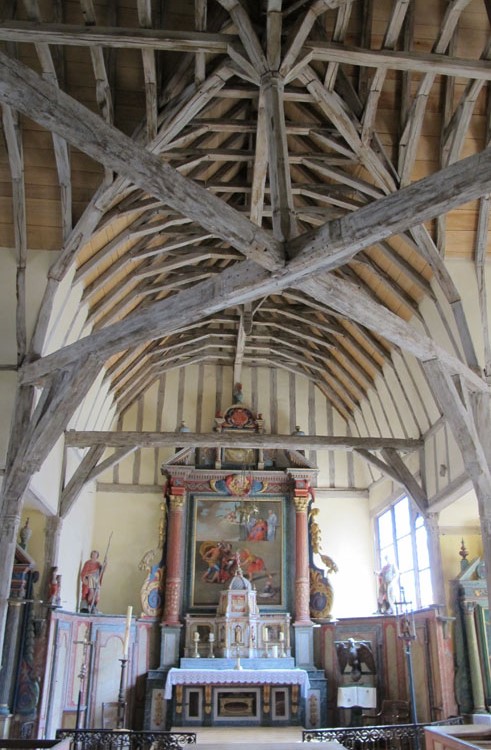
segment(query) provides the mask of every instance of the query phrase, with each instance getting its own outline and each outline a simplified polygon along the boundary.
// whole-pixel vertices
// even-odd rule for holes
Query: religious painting
[[[218,605],[221,591],[227,588],[240,565],[243,575],[250,580],[257,593],[258,606],[279,607],[284,606],[284,554],[283,550],[284,532],[283,501],[278,498],[256,497],[249,495],[223,498],[194,497],[193,510],[193,550],[191,592],[191,607],[211,608]]]

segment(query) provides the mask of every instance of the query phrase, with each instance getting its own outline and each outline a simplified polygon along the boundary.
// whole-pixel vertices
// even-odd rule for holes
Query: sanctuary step
[[[302,743],[302,730],[294,727],[256,727],[246,728],[220,727],[194,728],[197,737],[196,748],[206,748],[211,744],[215,750],[225,750],[230,747],[234,750],[278,750],[301,750],[300,745],[307,749],[306,743]],[[337,742],[315,742],[315,750],[342,750],[342,746]],[[181,731],[177,729],[173,731]]]
[[[293,742],[287,742],[275,740],[271,740],[271,742],[260,742],[254,741],[254,750],[299,750],[299,745],[305,746],[305,743]],[[236,742],[232,739],[228,738],[222,742],[214,742],[213,747],[217,750],[227,750],[230,746],[234,750],[251,750],[251,743],[243,743]],[[315,750],[342,750],[343,746],[335,741],[330,742],[315,742]],[[207,743],[201,743],[197,741],[196,748],[207,747]]]
[[[295,744],[302,742],[302,728],[294,727],[204,727],[197,727],[192,730],[196,734],[197,744],[202,745],[215,744],[233,743],[234,747],[238,744],[246,744],[255,750],[257,743],[265,743],[269,746],[277,742]],[[181,728],[176,728],[172,731],[181,731]]]

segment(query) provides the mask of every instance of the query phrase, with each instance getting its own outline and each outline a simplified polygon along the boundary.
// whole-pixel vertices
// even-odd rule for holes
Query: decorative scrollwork
[[[70,739],[72,748],[77,748],[77,750],[103,750],[107,748],[111,750],[118,747],[128,750],[180,750],[184,745],[196,745],[196,734],[192,732],[150,731],[116,730],[67,730],[63,729],[56,732],[56,740]]]

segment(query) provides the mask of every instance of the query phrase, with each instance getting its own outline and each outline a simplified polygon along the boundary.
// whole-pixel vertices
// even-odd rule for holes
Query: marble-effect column
[[[169,516],[167,538],[165,601],[162,624],[166,626],[176,626],[181,625],[179,617],[180,612],[182,585],[182,570],[181,566],[182,552],[182,535],[185,499],[185,488],[173,488],[169,501]]]
[[[302,491],[295,488],[294,501],[296,516],[295,539],[296,564],[295,591],[295,625],[313,625],[310,616],[310,584],[308,534],[308,509],[309,499],[308,490]]]

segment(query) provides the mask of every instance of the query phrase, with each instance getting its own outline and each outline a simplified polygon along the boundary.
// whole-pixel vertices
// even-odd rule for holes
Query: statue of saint
[[[58,569],[57,566],[52,566],[50,580],[48,586],[48,605],[53,608],[57,608],[61,606],[61,575],[57,573]]]
[[[106,565],[106,559],[103,564],[99,560],[99,552],[96,550],[92,550],[90,557],[84,564],[81,571],[80,576],[82,587],[80,612],[97,613],[97,606],[99,599],[101,585]]]
[[[386,554],[384,564],[380,571],[377,572],[378,582],[377,602],[378,604],[378,613],[383,614],[395,614],[395,587],[398,576],[398,572],[396,567],[389,559]]]
[[[237,382],[234,386],[233,391],[233,403],[236,404],[242,403],[244,398],[242,390],[242,384]]]

